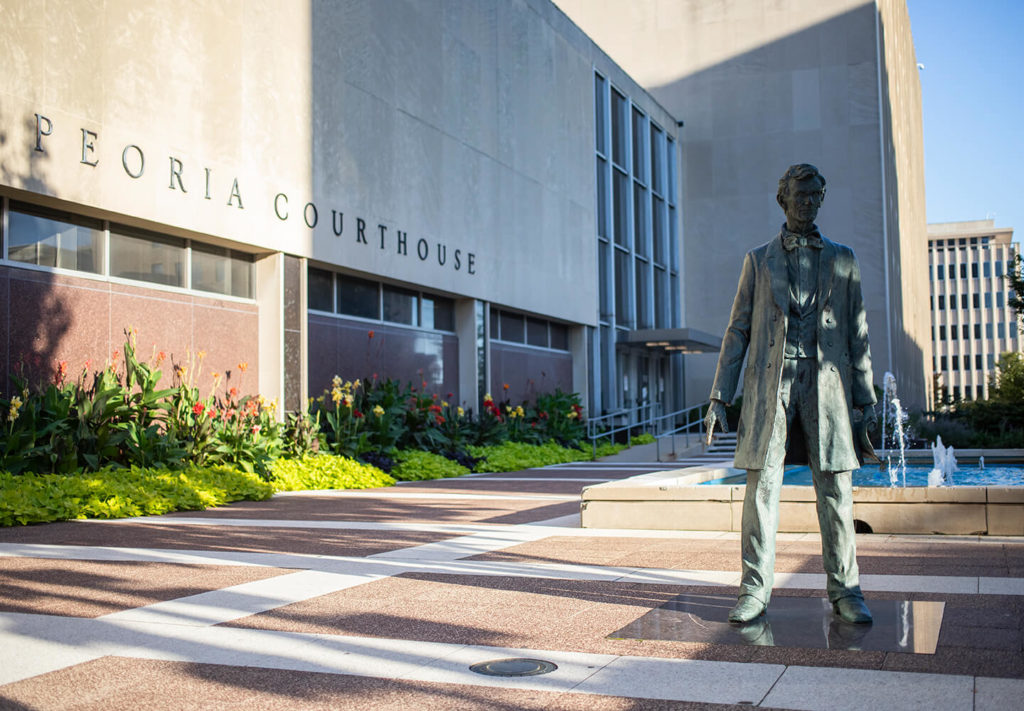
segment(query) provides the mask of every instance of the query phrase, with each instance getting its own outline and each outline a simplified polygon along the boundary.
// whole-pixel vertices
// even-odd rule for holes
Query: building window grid
[[[18,260],[12,260],[9,256],[11,199],[3,195],[0,201],[0,263],[13,267],[66,274],[91,279],[98,279],[115,283],[143,284],[151,288],[175,290],[249,302],[254,301],[257,288],[253,254],[228,248],[221,248],[193,240],[125,226],[109,220],[88,218],[62,210],[54,210],[27,202],[23,204],[43,214],[53,213],[53,217],[42,218],[63,222],[62,217],[96,222],[101,226],[96,230],[102,233],[101,242],[100,268],[94,271],[65,267],[36,264]],[[182,285],[167,284],[157,281],[115,275],[111,273],[111,234],[127,238],[165,240],[182,246]],[[231,260],[250,264],[248,278],[248,295],[242,296],[226,292],[203,289],[193,285],[192,275],[193,247],[197,253],[217,249],[229,262],[229,268],[225,270],[227,289],[231,288]]]
[[[1014,247],[989,246],[987,237],[981,239],[981,251],[974,245],[969,253],[958,240],[934,241],[930,244],[930,281],[952,282],[937,289],[951,299],[948,324],[951,338],[956,339],[958,324],[962,341],[963,364],[956,374],[948,371],[942,358],[939,370],[946,373],[948,383],[962,385],[964,397],[970,398],[972,391],[978,399],[987,397],[988,378],[996,365],[997,353],[1021,348],[1016,317],[1006,314],[1005,297],[1006,291],[1002,282],[1007,253],[1012,258]],[[944,351],[945,327],[940,327],[937,332],[933,327],[933,346],[936,352]],[[932,322],[937,324],[947,321],[933,305]],[[963,316],[952,304],[955,295],[959,295],[959,303]],[[981,323],[985,326],[982,338]]]
[[[622,333],[636,327],[678,327],[680,318],[677,208],[675,196],[676,177],[675,142],[640,108],[595,70],[595,111],[601,114],[595,120],[595,144],[598,193],[597,215],[608,222],[598,226],[598,248],[609,256],[599,260],[599,288],[601,296],[599,343],[594,349],[595,367],[608,371],[617,360],[614,340]],[[654,245],[654,209],[660,210],[665,227],[660,239],[666,244]],[[602,386],[613,398],[617,397],[604,383],[610,379],[602,377]],[[665,185],[664,195],[654,189],[659,183]],[[622,182],[631,188],[618,188]],[[638,210],[638,199],[643,201]]]

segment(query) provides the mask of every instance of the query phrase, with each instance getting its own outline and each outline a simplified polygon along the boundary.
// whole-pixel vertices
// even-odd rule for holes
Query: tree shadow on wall
[[[17,262],[8,261],[0,265],[0,368],[0,393],[9,394],[14,386],[10,375],[16,375],[28,381],[29,385],[38,385],[52,379],[66,350],[65,342],[74,324],[71,307],[56,288],[60,277],[50,272],[16,266]],[[0,155],[29,155],[27,172],[18,172],[10,168],[11,161],[0,161],[0,185],[5,196],[11,200],[31,200],[35,195],[52,193],[48,176],[51,169],[51,156],[47,152],[33,150],[38,121],[33,113],[14,120],[0,110],[0,127],[19,126],[16,130],[0,128]],[[11,246],[11,233],[2,235],[5,255]],[[77,367],[83,364],[70,364]]]

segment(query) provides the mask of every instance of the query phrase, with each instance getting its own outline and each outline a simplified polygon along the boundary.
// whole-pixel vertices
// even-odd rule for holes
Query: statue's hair
[[[797,164],[789,167],[783,176],[779,179],[777,197],[781,204],[782,200],[789,194],[789,184],[791,180],[804,180],[816,178],[820,181],[822,189],[820,194],[824,199],[826,182],[825,179],[814,165],[808,164]]]

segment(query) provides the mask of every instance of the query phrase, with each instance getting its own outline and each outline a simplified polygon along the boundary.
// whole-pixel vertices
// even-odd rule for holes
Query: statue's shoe
[[[735,623],[747,623],[759,617],[765,613],[766,605],[761,601],[750,595],[741,595],[738,600],[737,604],[730,610],[728,617],[729,621]]]
[[[833,604],[833,612],[845,622],[860,624],[871,623],[873,619],[871,614],[863,599],[859,597],[849,596],[838,599]]]

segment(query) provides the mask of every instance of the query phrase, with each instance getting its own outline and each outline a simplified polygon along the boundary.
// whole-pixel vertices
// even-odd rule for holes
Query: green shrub
[[[461,476],[470,473],[469,469],[441,455],[415,450],[402,450],[397,453],[398,464],[392,469],[391,474],[396,480],[412,481],[436,479]]]
[[[96,472],[65,475],[28,473],[19,475],[0,472],[0,525],[6,526],[86,518],[112,518],[161,514],[176,510],[198,510],[243,499],[260,500],[272,495],[273,487],[253,474],[224,467],[190,468],[177,471],[162,469],[104,469]]]
[[[655,442],[655,437],[650,433],[643,433],[636,436],[632,437],[631,442],[632,446],[651,444]]]
[[[345,457],[322,453],[315,455],[292,459],[279,459],[271,465],[272,486],[278,491],[316,490],[323,489],[359,489],[392,486],[396,480],[374,467]]]
[[[505,472],[546,466],[553,464],[587,460],[591,458],[590,452],[579,449],[565,448],[553,442],[537,445],[514,442],[507,442],[493,447],[469,447],[469,452],[475,457],[485,458],[475,467],[475,472]]]

